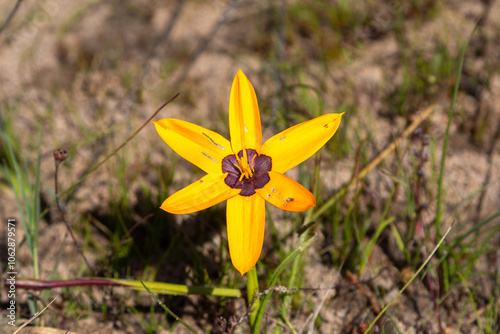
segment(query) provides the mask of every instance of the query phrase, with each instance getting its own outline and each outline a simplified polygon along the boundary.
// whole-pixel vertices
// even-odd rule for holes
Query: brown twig
[[[22,328],[26,327],[29,324],[43,313],[48,309],[51,305],[59,296],[56,296],[46,307],[39,312],[35,313],[32,317],[17,329],[13,334],[16,334],[20,332]]]
[[[356,286],[359,290],[369,301],[376,313],[378,313],[382,310],[378,304],[373,295],[367,292],[355,275],[348,270],[346,273],[349,278]]]
[[[153,113],[144,124],[143,124],[130,136],[119,146],[114,150],[111,153],[98,163],[77,181],[70,186],[62,192],[56,198],[56,199],[51,202],[44,211],[40,214],[40,218],[47,214],[50,207],[56,203],[58,199],[64,196],[70,192],[87,178],[91,174],[96,170],[108,160],[119,151],[131,140],[148,124],[152,121],[152,120],[162,109],[176,98],[178,97],[179,93],[176,94],[176,95],[166,102]]]
[[[12,19],[19,8],[23,0],[18,0],[13,8],[4,24],[0,29],[0,36],[7,27]]]
[[[65,217],[64,212],[61,207],[59,200],[58,193],[58,168],[61,163],[67,158],[67,151],[60,149],[56,149],[53,153],[55,164],[55,173],[54,175],[55,189],[56,205],[60,213],[62,221],[63,221],[73,241],[75,246],[79,251],[87,266],[92,273],[95,274],[94,270],[85,256],[82,249],[78,243],[72,231],[70,226]]]
[[[131,227],[121,239],[118,245],[118,247],[122,245],[122,244],[125,240],[131,233],[136,228],[147,220],[155,215],[155,213],[151,213],[149,214],[138,221]]]
[[[124,243],[126,239],[132,232],[134,230],[140,225],[144,223],[147,220],[155,215],[155,213],[151,213],[149,214],[138,221],[129,229],[121,239],[117,247],[119,247]],[[113,262],[114,258],[115,258],[116,252],[112,252],[109,257],[109,262]]]

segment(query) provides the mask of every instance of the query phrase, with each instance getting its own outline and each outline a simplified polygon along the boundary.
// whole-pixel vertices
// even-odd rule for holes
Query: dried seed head
[[[54,150],[53,154],[54,158],[57,162],[61,162],[65,160],[67,157],[67,152],[65,150],[61,149],[56,149],[58,150]]]

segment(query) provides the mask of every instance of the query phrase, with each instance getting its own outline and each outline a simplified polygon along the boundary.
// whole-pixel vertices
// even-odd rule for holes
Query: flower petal
[[[254,149],[259,153],[262,143],[262,139],[260,115],[256,95],[253,86],[240,69],[234,79],[231,90],[229,105],[229,123],[232,149],[235,154],[244,149]]]
[[[208,173],[214,172],[221,173],[221,166],[223,158],[232,154],[230,142],[226,139],[217,133],[194,124],[185,121],[169,118],[153,122],[159,135],[176,153]]]
[[[250,196],[236,196],[227,200],[227,231],[230,255],[234,267],[243,275],[255,266],[261,252],[263,243],[265,226],[265,201],[257,194]]]
[[[342,114],[326,114],[294,126],[272,137],[265,142],[262,147],[261,153],[272,157],[272,170],[282,173],[299,164],[307,159],[319,150],[336,132],[340,124]]]
[[[224,179],[227,174],[218,173],[220,174],[208,174],[199,180],[178,191],[166,199],[162,204],[160,208],[170,213],[179,214],[186,214],[202,210],[219,203],[238,194],[242,190],[238,189],[233,189],[225,184]]]
[[[268,202],[281,209],[289,211],[304,211],[316,205],[316,201],[314,195],[307,189],[292,179],[278,172],[269,171],[270,180],[263,188],[254,190],[258,194]]]

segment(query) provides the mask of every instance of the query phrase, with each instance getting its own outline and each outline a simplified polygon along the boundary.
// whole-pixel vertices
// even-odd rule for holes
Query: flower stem
[[[175,295],[199,295],[214,296],[234,298],[242,298],[241,291],[238,289],[200,286],[191,286],[151,281],[144,281],[106,278],[98,277],[88,277],[69,280],[58,280],[50,281],[46,280],[30,279],[25,278],[16,280],[16,289],[42,290],[65,287],[66,288],[76,286],[121,286],[130,288],[135,290],[144,291],[143,283],[147,284],[148,288],[156,294]],[[6,281],[5,286],[8,286]]]
[[[150,118],[144,123],[130,136],[119,146],[107,156],[93,167],[77,181],[67,188],[56,197],[47,207],[39,216],[40,219],[44,217],[48,213],[50,208],[55,204],[57,199],[61,199],[64,196],[71,192],[91,174],[107,161],[119,151],[139,133],[145,126],[149,124],[152,120],[162,109],[176,98],[180,94],[178,93],[168,101],[163,104],[160,108],[156,110]]]
[[[255,297],[259,292],[258,278],[256,269],[254,266],[247,274],[247,297],[248,307],[251,308],[249,315],[250,325],[252,329],[254,327],[257,315],[260,305],[259,299],[255,299]]]

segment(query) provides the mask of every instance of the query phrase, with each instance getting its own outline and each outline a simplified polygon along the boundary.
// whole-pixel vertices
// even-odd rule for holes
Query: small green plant
[[[18,157],[19,151],[16,152],[15,148],[20,146],[16,143],[11,121],[3,119],[0,122],[3,126],[0,129],[0,137],[3,143],[1,150],[4,156],[0,166],[0,174],[10,185],[14,193],[18,208],[19,218],[25,233],[25,239],[33,261],[33,275],[37,280],[40,276],[40,266],[38,252],[39,229],[40,223],[40,160],[41,132],[39,132],[38,139],[38,152],[35,164],[33,169],[29,168],[30,164],[25,157]],[[32,314],[36,313],[36,304],[33,298],[33,294],[29,293],[29,306]],[[34,179],[30,176],[34,174]]]

